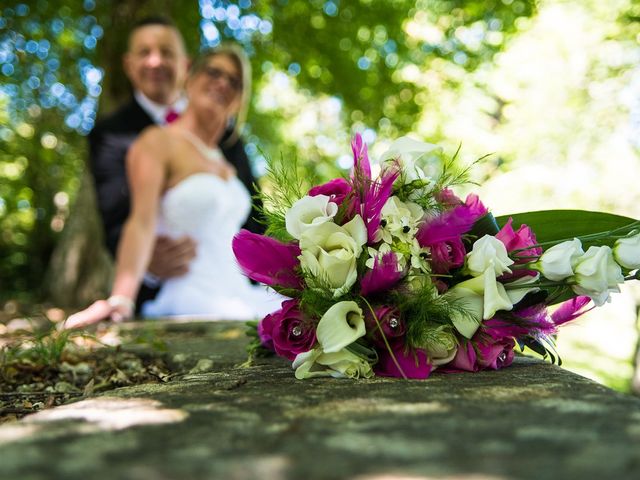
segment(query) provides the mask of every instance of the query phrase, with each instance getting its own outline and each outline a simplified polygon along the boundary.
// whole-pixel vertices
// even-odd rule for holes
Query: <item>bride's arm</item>
[[[131,147],[127,156],[127,173],[131,195],[131,211],[123,229],[117,252],[116,271],[111,296],[108,300],[100,300],[84,310],[69,317],[65,323],[65,328],[78,328],[109,318],[117,320],[129,317],[133,314],[134,300],[150,259],[155,239],[155,233],[160,197],[166,183],[167,171],[167,152],[169,151],[164,134],[156,128],[143,134]]]

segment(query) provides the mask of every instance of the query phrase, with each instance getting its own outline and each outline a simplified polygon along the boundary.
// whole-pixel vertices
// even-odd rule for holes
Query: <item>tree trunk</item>
[[[45,281],[45,289],[48,299],[58,306],[73,308],[82,307],[94,300],[106,296],[110,290],[114,264],[104,246],[102,226],[97,209],[94,187],[89,173],[85,171],[82,176],[82,180],[72,212],[51,258]]]

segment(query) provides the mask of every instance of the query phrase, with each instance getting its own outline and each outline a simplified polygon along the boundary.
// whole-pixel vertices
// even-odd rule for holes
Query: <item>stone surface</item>
[[[169,346],[169,355],[185,365],[185,373],[164,384],[122,388],[100,396],[35,414],[17,423],[0,427],[0,478],[5,479],[256,479],[447,479],[640,479],[640,400],[613,391],[556,367],[520,357],[513,366],[498,372],[433,376],[425,382],[379,378],[358,381],[325,379],[296,381],[288,362],[272,357],[246,369],[235,366],[245,360],[243,330],[235,323],[160,326]]]

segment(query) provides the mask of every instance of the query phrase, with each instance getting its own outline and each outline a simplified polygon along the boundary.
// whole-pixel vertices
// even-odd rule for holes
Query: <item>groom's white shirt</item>
[[[159,104],[151,100],[140,91],[136,90],[134,94],[135,99],[144,111],[148,114],[155,124],[162,125],[166,123],[165,120],[167,114],[169,110],[173,110],[179,114],[183,113],[187,105],[187,99],[184,95],[180,95],[178,99],[171,105],[165,105]]]

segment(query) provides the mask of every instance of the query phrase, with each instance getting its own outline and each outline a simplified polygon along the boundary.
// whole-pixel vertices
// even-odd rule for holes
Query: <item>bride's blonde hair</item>
[[[192,63],[189,70],[189,76],[192,77],[201,72],[211,58],[221,55],[225,56],[234,62],[241,76],[240,106],[235,117],[231,119],[232,123],[231,135],[222,143],[228,146],[234,144],[239,138],[246,121],[251,93],[251,66],[248,58],[244,50],[236,44],[230,43],[224,43],[216,47],[209,49],[203,51]]]

